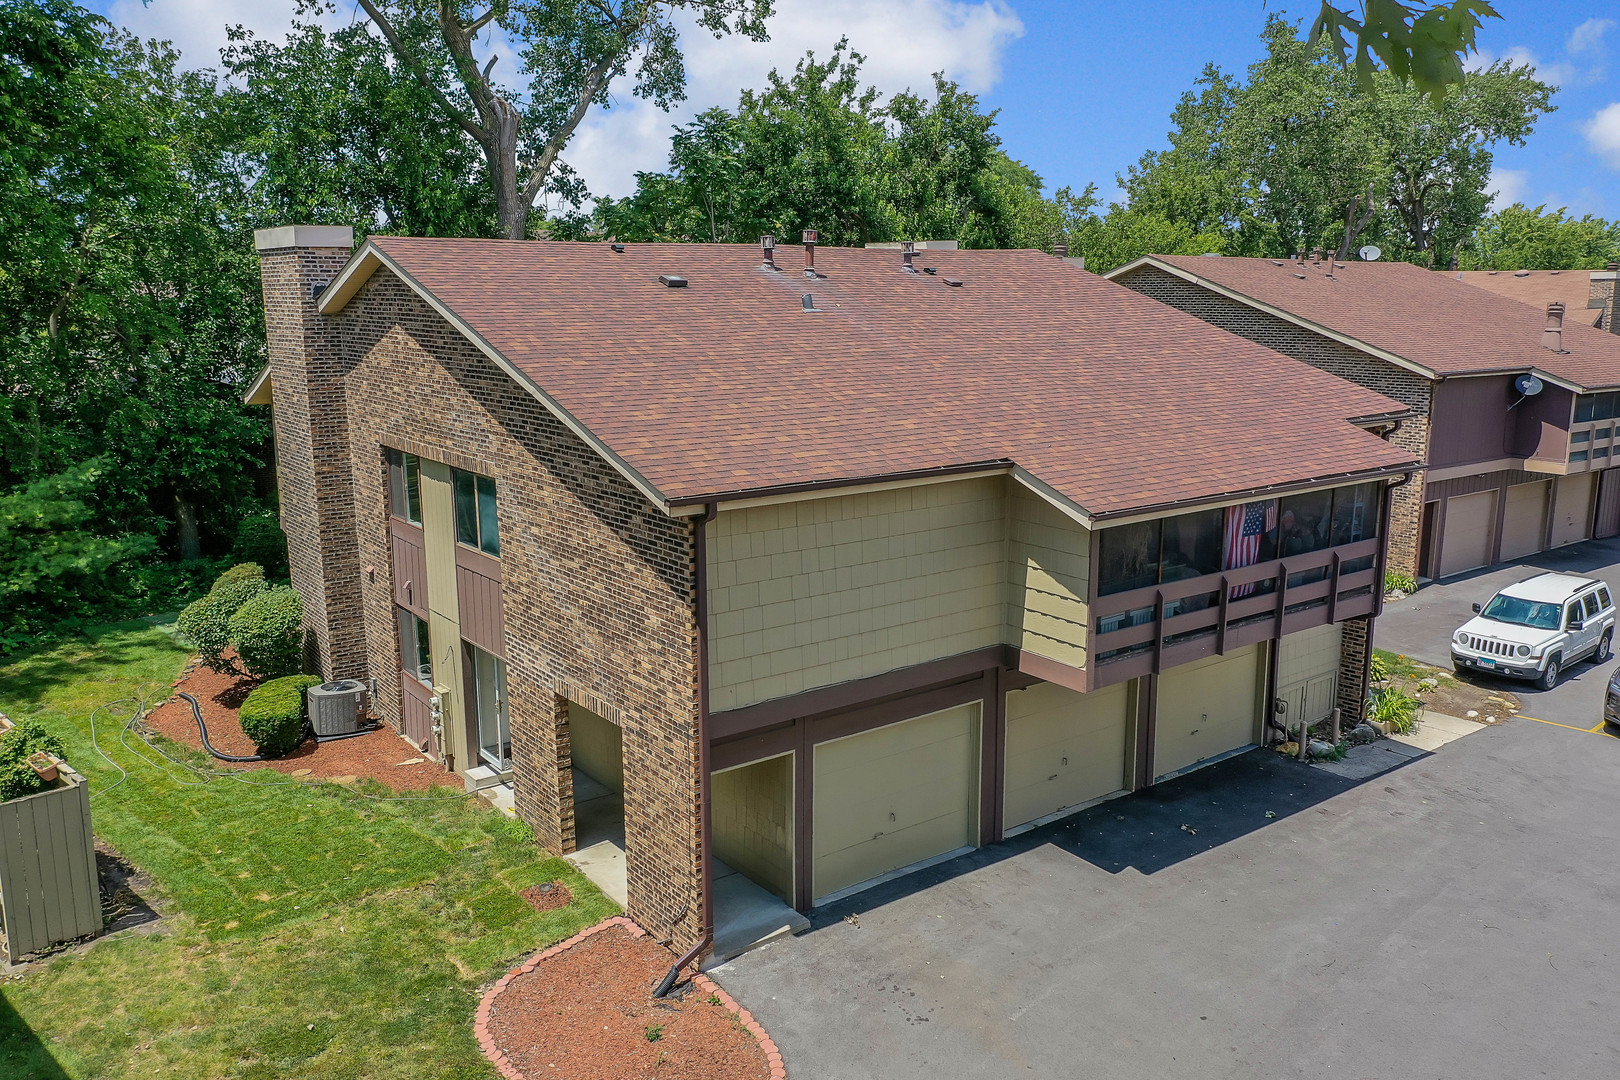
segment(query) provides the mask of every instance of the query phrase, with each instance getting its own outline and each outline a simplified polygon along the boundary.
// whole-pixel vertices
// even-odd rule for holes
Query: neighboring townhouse
[[[1381,437],[1410,415],[1406,406],[1225,333],[1039,252],[828,250],[710,245],[623,245],[372,237],[351,254],[348,230],[300,226],[259,232],[271,361],[247,397],[272,406],[293,581],[304,600],[312,665],[324,675],[372,679],[378,712],[469,786],[503,782],[545,849],[564,854],[617,825],[629,912],[657,936],[700,950],[732,901],[806,909],[894,874],[1269,740],[1268,720],[1361,715],[1390,494],[1421,466],[1416,454]]]
[[[1239,335],[1401,401],[1413,412],[1392,438],[1428,464],[1424,476],[1396,492],[1389,540],[1391,568],[1424,579],[1442,578],[1590,538],[1620,535],[1620,471],[1612,470],[1616,415],[1620,412],[1620,337],[1571,318],[1560,303],[1541,309],[1409,264],[1154,255],[1112,271],[1108,278]]]
[[[1452,271],[1439,272],[1491,292],[1514,299],[1543,311],[1554,303],[1564,304],[1566,320],[1578,321],[1620,335],[1620,326],[1615,323],[1615,280],[1620,277],[1620,263],[1610,263],[1604,271],[1586,271],[1582,270]]]

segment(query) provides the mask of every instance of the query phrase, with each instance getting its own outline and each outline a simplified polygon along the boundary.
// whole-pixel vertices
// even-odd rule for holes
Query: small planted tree
[[[179,616],[177,629],[197,650],[203,664],[211,670],[223,674],[240,674],[242,669],[225,655],[230,645],[229,620],[247,601],[268,589],[261,566],[247,563],[235,566],[221,574],[207,595],[187,606]]]
[[[300,597],[291,587],[275,585],[248,598],[229,618],[227,628],[229,641],[241,662],[249,672],[262,678],[276,679],[297,673],[301,665],[302,627],[302,611]]]

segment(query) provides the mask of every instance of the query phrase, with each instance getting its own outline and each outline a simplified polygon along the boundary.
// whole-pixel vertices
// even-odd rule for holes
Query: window
[[[1488,620],[1538,629],[1558,629],[1559,609],[1557,604],[1531,601],[1498,593],[1481,611],[1481,616]]]
[[[1582,598],[1585,613],[1585,617],[1589,619],[1596,616],[1601,609],[1595,593],[1591,593]]]
[[[1582,617],[1582,610],[1579,600],[1570,602],[1565,608],[1564,621],[1563,625],[1565,629],[1573,628],[1574,624],[1580,621]]]
[[[1611,605],[1611,598],[1607,587],[1600,587],[1597,593],[1602,609],[1608,609]]]
[[[1612,393],[1595,395],[1594,420],[1603,420],[1613,418],[1616,414],[1616,394]]]
[[[428,623],[402,606],[397,611],[399,626],[402,670],[426,685],[432,686],[431,651]]]
[[[1620,416],[1620,394],[1610,393],[1582,395],[1576,400],[1575,419],[1577,423],[1595,420],[1605,420]]]
[[[1169,582],[1216,573],[1221,571],[1224,517],[1224,510],[1217,509],[1178,516],[1164,521],[1160,581]]]
[[[1158,520],[1104,529],[1100,536],[1099,594],[1106,595],[1150,586],[1158,583],[1161,525]]]
[[[496,484],[491,477],[453,469],[457,542],[477,548],[493,556],[499,556],[500,552],[496,508]]]
[[[1579,451],[1570,454],[1569,459],[1570,463],[1579,462],[1583,462],[1589,460],[1589,453],[1586,451]]]
[[[1592,433],[1585,431],[1576,432],[1571,435],[1571,443],[1574,444],[1586,443],[1590,441]]]
[[[390,449],[386,453],[388,463],[389,485],[389,508],[392,515],[417,525],[421,524],[420,466],[417,456]]]
[[[1612,434],[1612,427],[1602,427],[1594,430],[1593,437],[1597,439],[1602,439],[1609,438]]]
[[[1591,450],[1591,458],[1600,458],[1610,456],[1610,448],[1606,447],[1602,447]]]

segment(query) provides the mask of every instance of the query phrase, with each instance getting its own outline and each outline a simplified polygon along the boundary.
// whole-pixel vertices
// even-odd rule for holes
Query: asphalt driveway
[[[1620,815],[1615,815],[1620,738],[1516,719],[1478,732],[1368,781],[1353,782],[1263,751],[1252,752],[889,884],[815,914],[812,931],[732,960],[713,974],[761,1020],[782,1049],[790,1076],[828,1080],[1042,1077],[1519,1080],[1532,1077],[1620,1076],[1620,976],[1612,925],[1620,909]],[[1392,605],[1377,644],[1428,659],[1427,624],[1444,650],[1452,613],[1525,572],[1507,571],[1421,592],[1408,609]],[[1606,673],[1583,666],[1547,695],[1519,691],[1538,719],[1593,717]],[[1620,545],[1582,545],[1591,567],[1620,587],[1612,570]]]

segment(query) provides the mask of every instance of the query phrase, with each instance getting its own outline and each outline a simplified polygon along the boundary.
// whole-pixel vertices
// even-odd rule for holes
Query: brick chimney
[[[303,602],[306,664],[325,678],[365,677],[367,670],[344,375],[347,369],[337,317],[322,316],[315,308],[319,291],[334,279],[350,257],[354,232],[348,227],[299,225],[255,231],[264,298],[281,521],[288,538],[291,581]]]
[[[1562,330],[1565,311],[1565,305],[1560,302],[1551,302],[1547,308],[1547,323],[1543,333],[1542,346],[1554,352],[1562,353]]]
[[[808,277],[817,277],[814,265],[814,254],[818,239],[818,231],[811,229],[805,229],[802,234],[805,257],[804,274]]]
[[[1600,327],[1613,333],[1620,334],[1620,327],[1617,323],[1620,313],[1617,309],[1617,295],[1620,291],[1620,263],[1610,262],[1604,271],[1595,271],[1590,274],[1588,309],[1603,309],[1599,323]]]

